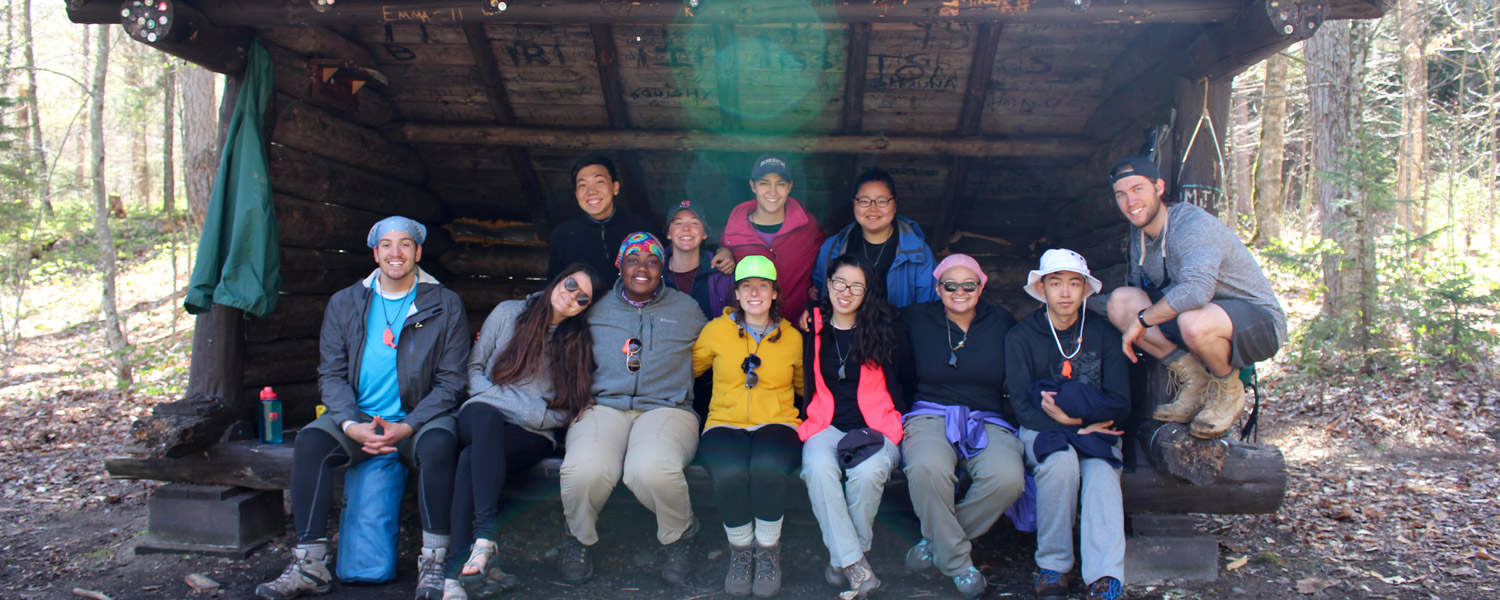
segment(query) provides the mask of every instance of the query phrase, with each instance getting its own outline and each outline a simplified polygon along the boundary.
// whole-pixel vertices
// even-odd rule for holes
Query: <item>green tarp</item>
[[[272,90],[273,68],[269,55],[256,38],[250,46],[247,67],[228,132],[204,224],[198,252],[184,306],[190,314],[207,313],[213,303],[240,309],[250,316],[265,317],[274,310],[280,285],[278,230],[268,172],[268,160],[262,135],[263,114]]]

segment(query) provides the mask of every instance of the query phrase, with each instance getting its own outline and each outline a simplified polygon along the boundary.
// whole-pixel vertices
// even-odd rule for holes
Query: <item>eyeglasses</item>
[[[895,198],[887,196],[872,197],[864,196],[854,198],[855,205],[860,208],[867,208],[873,205],[882,209],[889,207],[892,202],[894,202]]]
[[[622,348],[622,352],[626,355],[626,367],[628,372],[632,373],[636,373],[640,370],[641,366],[640,352],[642,347],[641,339],[632,337],[626,340]]]
[[[585,292],[581,292],[577,281],[573,278],[569,277],[562,282],[564,289],[569,292],[576,293],[575,298],[575,303],[581,307],[587,307],[591,301],[590,296]]]
[[[842,292],[847,291],[854,296],[863,296],[867,288],[862,284],[851,284],[841,279],[828,279],[828,287],[835,292]]]
[[[965,281],[961,282],[949,280],[940,282],[940,284],[946,292],[953,293],[961,289],[966,292],[974,292],[980,287],[980,283],[976,281]]]
[[[761,366],[761,359],[756,354],[752,353],[742,362],[741,368],[746,374],[745,388],[753,388],[758,385],[759,379],[758,374],[754,371]]]

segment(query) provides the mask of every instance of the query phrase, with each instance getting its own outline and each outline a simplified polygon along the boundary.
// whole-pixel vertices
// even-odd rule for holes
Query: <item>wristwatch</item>
[[[1143,327],[1148,329],[1152,327],[1152,325],[1147,323],[1144,315],[1147,309],[1143,309],[1137,313],[1137,317],[1138,321]]]

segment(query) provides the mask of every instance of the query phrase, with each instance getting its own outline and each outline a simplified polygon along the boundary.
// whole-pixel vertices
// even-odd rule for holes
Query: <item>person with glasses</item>
[[[1113,425],[1124,422],[1130,410],[1130,387],[1127,360],[1116,350],[1122,342],[1118,330],[1103,319],[1090,319],[1083,308],[1087,297],[1098,292],[1102,283],[1091,275],[1084,257],[1068,249],[1049,249],[1042,255],[1038,269],[1030,272],[1023,290],[1044,305],[1023,318],[1006,336],[1006,374],[1011,404],[1016,414],[1027,463],[1034,473],[1037,504],[1036,596],[1037,600],[1067,600],[1071,570],[1075,566],[1074,521],[1078,521],[1083,580],[1089,583],[1088,600],[1118,600],[1123,594],[1125,535],[1121,487],[1121,431]]]
[[[1152,419],[1190,424],[1190,434],[1207,440],[1225,436],[1244,409],[1245,388],[1236,375],[1243,368],[1276,355],[1286,338],[1286,316],[1269,282],[1242,241],[1216,217],[1191,203],[1164,203],[1165,184],[1153,160],[1139,155],[1117,160],[1108,172],[1118,208],[1131,226],[1126,285],[1091,301],[1091,308],[1104,311],[1123,334],[1122,350],[1131,362],[1137,361],[1133,345],[1161,361],[1175,380],[1177,392],[1174,402],[1156,407]]]
[[[983,594],[988,582],[972,562],[970,541],[986,533],[999,517],[1021,497],[1024,487],[1023,452],[1005,396],[1005,334],[1017,322],[1009,313],[980,300],[988,277],[972,257],[953,253],[933,270],[940,302],[911,305],[902,311],[902,320],[907,330],[911,356],[904,369],[913,403],[904,420],[904,470],[913,506],[921,522],[922,540],[906,553],[906,568],[915,571],[932,566],[951,579],[963,598],[976,598]]]
[[[874,520],[888,479],[899,461],[899,445],[903,438],[901,412],[905,405],[898,375],[906,340],[895,321],[896,311],[886,300],[881,277],[860,257],[845,253],[830,260],[831,273],[824,283],[829,292],[812,312],[811,332],[805,345],[805,363],[808,367],[806,419],[797,431],[803,443],[801,474],[829,556],[824,579],[831,585],[846,588],[861,599],[881,585],[866,557],[872,545]]]
[[[937,301],[932,271],[937,261],[927,244],[921,228],[911,219],[898,215],[894,181],[886,171],[876,168],[862,173],[856,181],[856,191],[852,202],[855,221],[824,242],[818,252],[812,275],[812,280],[820,297],[827,294],[826,281],[831,261],[838,256],[850,254],[861,257],[883,281],[886,292],[885,299],[899,309],[916,303]]]
[[[327,530],[334,497],[335,469],[358,465],[375,456],[395,454],[418,473],[417,495],[422,528],[416,599],[436,600],[443,592],[457,447],[456,424],[451,414],[465,388],[464,372],[471,339],[466,311],[460,297],[418,266],[427,227],[407,217],[393,216],[376,222],[366,237],[378,269],[331,296],[320,328],[319,392],[328,412],[303,428],[295,438],[290,479],[290,495],[296,535],[292,561],[276,579],[257,586],[255,596],[265,600],[284,600],[306,594],[322,594],[331,591]]]
[[[769,258],[752,255],[740,260],[736,268],[734,293],[737,303],[705,326],[693,348],[693,369],[699,375],[713,368],[714,386],[698,454],[713,479],[714,493],[730,546],[724,589],[728,595],[767,598],[778,594],[781,585],[780,540],[788,484],[800,463],[801,445],[796,428],[801,422],[794,397],[803,385],[802,335],[779,313],[780,295],[777,269]]]
[[[618,252],[619,280],[595,299],[587,317],[593,344],[593,404],[583,409],[567,431],[559,484],[567,530],[558,558],[562,579],[574,584],[593,576],[592,552],[599,539],[596,527],[599,514],[617,483],[622,480],[644,507],[656,514],[656,540],[662,547],[661,577],[673,584],[685,581],[691,570],[689,545],[697,530],[683,468],[693,459],[698,443],[698,418],[692,409],[692,348],[706,320],[692,298],[663,284],[666,255],[660,241],[648,232],[635,232],[625,238]]]
[[[466,600],[470,591],[482,597],[513,588],[519,581],[496,565],[498,522],[501,494],[508,476],[529,469],[555,450],[558,430],[567,427],[592,400],[592,335],[583,315],[602,286],[589,266],[576,262],[550,281],[545,289],[522,299],[498,303],[483,324],[468,361],[469,397],[458,413],[459,460],[452,506],[451,547],[459,550],[450,554],[442,600]],[[462,551],[472,547],[465,560]]]
[[[749,255],[761,255],[771,259],[780,275],[782,311],[795,317],[804,313],[812,283],[810,278],[817,251],[824,240],[824,234],[816,218],[791,196],[793,184],[789,163],[783,156],[763,153],[755,162],[752,168],[749,185],[756,198],[740,204],[733,209],[725,226],[722,244],[731,250],[735,259],[740,260]]]

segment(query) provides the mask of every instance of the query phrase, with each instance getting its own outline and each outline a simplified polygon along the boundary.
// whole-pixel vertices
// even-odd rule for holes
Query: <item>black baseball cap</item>
[[[1139,175],[1155,180],[1161,180],[1161,175],[1154,161],[1145,156],[1134,155],[1121,158],[1114,162],[1108,171],[1108,177],[1111,185],[1123,178],[1134,175]]]

